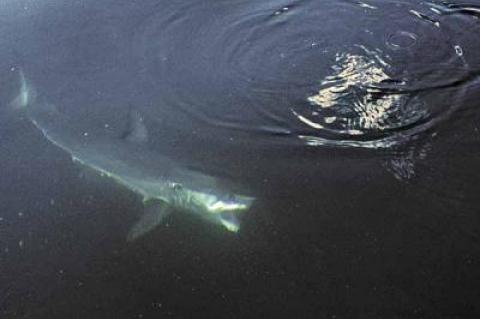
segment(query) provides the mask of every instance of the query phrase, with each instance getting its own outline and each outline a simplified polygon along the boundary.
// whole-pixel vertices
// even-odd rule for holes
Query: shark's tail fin
[[[33,122],[38,126],[36,122],[46,122],[55,123],[62,119],[62,117],[56,106],[39,99],[37,92],[34,87],[25,75],[23,70],[19,68],[18,75],[19,82],[18,87],[18,94],[10,101],[9,106],[10,109],[18,112],[22,112]]]
[[[15,98],[11,101],[9,105],[11,109],[18,110],[26,110],[28,106],[34,102],[36,98],[36,92],[32,86],[28,82],[23,71],[24,70],[19,70],[18,75],[19,73],[19,89],[18,93]]]

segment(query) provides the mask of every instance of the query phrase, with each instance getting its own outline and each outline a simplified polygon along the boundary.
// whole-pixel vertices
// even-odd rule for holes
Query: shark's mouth
[[[234,232],[238,232],[240,227],[240,223],[238,218],[235,213],[229,212],[225,212],[227,213],[222,213],[220,219],[220,223],[229,231]]]
[[[216,200],[213,202],[206,205],[207,210],[209,214],[213,215],[216,220],[229,231],[234,232],[238,232],[240,227],[239,214],[246,210],[250,208],[254,200],[254,198],[249,197],[241,195],[234,195],[232,199],[226,200]]]
[[[183,187],[177,187],[177,205],[200,215],[210,221],[223,226],[228,230],[236,233],[240,227],[239,215],[251,207],[255,198],[243,195],[240,195],[218,191],[224,194],[219,196],[211,191],[205,192],[197,191],[193,191]]]
[[[233,199],[225,201],[223,200],[218,200],[212,203],[207,205],[207,208],[209,212],[215,213],[234,212],[236,211],[247,210],[252,204],[255,199],[247,196],[235,195]]]

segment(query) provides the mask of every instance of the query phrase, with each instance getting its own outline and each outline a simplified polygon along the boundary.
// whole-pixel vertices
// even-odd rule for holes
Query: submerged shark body
[[[33,91],[27,84],[22,74],[22,83],[20,97],[16,102],[16,107],[25,109],[29,118],[48,140],[70,154],[73,160],[115,180],[115,181],[141,196],[147,208],[145,214],[131,229],[127,238],[133,240],[143,235],[160,224],[164,217],[174,210],[181,210],[196,214],[211,222],[224,226],[228,230],[234,232],[239,230],[238,214],[250,207],[254,199],[251,197],[240,195],[227,191],[223,181],[208,175],[181,167],[171,159],[148,150],[144,143],[149,136],[141,115],[132,112],[128,132],[121,138],[110,138],[106,136],[92,138],[85,132],[76,132],[70,128],[74,123],[71,118],[60,112],[55,106],[31,101],[28,97],[33,95]]]

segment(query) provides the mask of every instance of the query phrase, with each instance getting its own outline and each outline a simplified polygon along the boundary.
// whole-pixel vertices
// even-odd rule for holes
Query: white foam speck
[[[463,49],[458,45],[457,44],[454,48],[457,55],[459,56],[463,56]]]

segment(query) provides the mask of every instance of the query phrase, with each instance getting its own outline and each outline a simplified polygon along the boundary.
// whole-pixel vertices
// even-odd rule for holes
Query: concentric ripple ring
[[[402,143],[448,119],[461,104],[464,84],[469,81],[476,72],[468,59],[474,58],[474,53],[465,51],[465,27],[471,23],[472,15],[452,14],[452,9],[436,3],[399,1],[316,1],[310,0],[283,2],[279,1],[259,2],[246,0],[233,3],[229,1],[218,1],[213,4],[196,1],[180,6],[170,2],[143,21],[134,32],[133,49],[141,68],[157,91],[163,103],[187,114],[192,120],[205,122],[216,127],[241,130],[252,134],[279,135],[289,143],[305,143],[309,145],[318,145],[377,148],[386,147]]]

